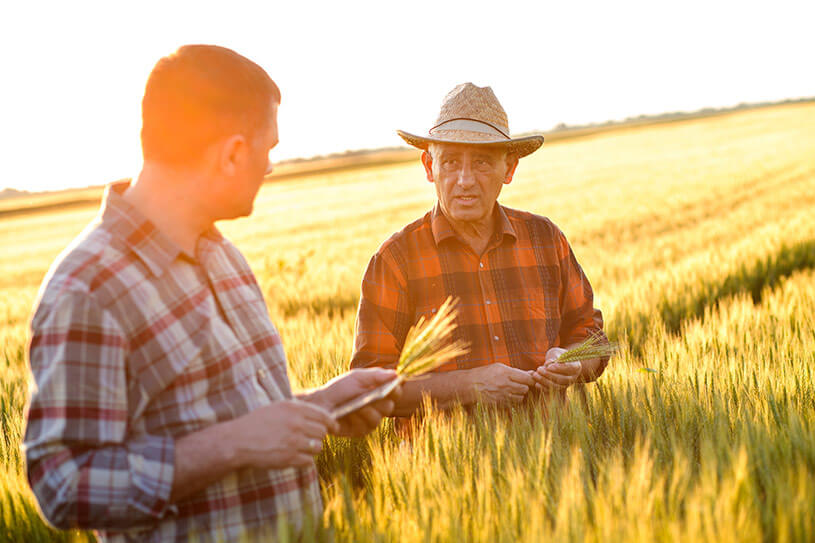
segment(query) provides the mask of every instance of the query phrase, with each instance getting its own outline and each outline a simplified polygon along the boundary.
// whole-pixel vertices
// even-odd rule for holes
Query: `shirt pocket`
[[[435,277],[423,278],[414,282],[409,290],[411,292],[412,304],[414,309],[413,316],[413,323],[416,323],[423,316],[427,321],[433,317],[449,295],[445,290],[442,276]]]
[[[561,319],[559,309],[559,296],[555,289],[547,289],[538,285],[524,290],[514,297],[511,309],[511,320],[514,324],[522,343],[521,350],[525,358],[531,358],[537,363],[543,363],[547,351],[558,344]]]
[[[412,321],[409,326],[414,326],[421,318],[426,322],[432,319],[437,313],[439,309],[450,296],[450,293],[446,291],[443,278],[441,276],[422,279],[421,284],[411,291],[411,304],[413,308]],[[463,341],[474,347],[473,338],[467,337],[462,324],[468,320],[466,308],[460,307],[455,320],[456,326],[452,333],[451,341]],[[447,371],[469,367],[467,363],[468,355],[463,355],[439,367],[435,371]],[[458,300],[463,304],[467,303],[466,299]]]

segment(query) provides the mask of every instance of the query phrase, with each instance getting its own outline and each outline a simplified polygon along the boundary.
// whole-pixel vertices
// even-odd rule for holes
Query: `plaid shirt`
[[[450,294],[460,300],[455,337],[470,343],[470,352],[441,367],[437,371],[463,370],[499,362],[526,371],[542,365],[548,349],[580,341],[595,331],[602,331],[602,313],[593,307],[593,292],[563,233],[547,218],[495,204],[495,233],[481,257],[457,236],[438,206],[387,240],[372,258],[363,278],[352,367],[376,365],[394,368],[409,328],[422,316],[429,318]]]
[[[187,255],[125,201],[119,193],[127,187],[123,184],[110,186],[99,218],[59,257],[44,281],[31,325],[30,361],[37,387],[31,398],[25,440],[29,480],[45,516],[58,527],[97,528],[105,541],[232,540],[259,530],[274,530],[279,516],[298,523],[307,515],[322,514],[316,468],[273,470],[243,469],[176,503],[169,503],[175,462],[174,439],[292,396],[281,339],[270,320],[260,288],[241,253],[214,229],[200,238],[194,259]]]

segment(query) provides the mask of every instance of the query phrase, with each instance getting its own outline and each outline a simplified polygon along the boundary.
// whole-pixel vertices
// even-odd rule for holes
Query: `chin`
[[[476,221],[480,220],[484,218],[484,212],[480,209],[457,209],[451,212],[452,218],[457,221],[467,222],[468,221]]]
[[[248,207],[244,207],[242,210],[236,217],[247,217],[251,215],[253,211],[253,204],[250,203]]]
[[[223,212],[218,220],[229,220],[244,217],[250,216],[253,211],[253,205],[249,203],[249,206],[236,206],[230,209],[224,209]]]

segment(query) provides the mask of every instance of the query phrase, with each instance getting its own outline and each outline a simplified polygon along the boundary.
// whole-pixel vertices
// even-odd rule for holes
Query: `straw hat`
[[[544,138],[540,135],[517,138],[510,138],[506,113],[490,87],[478,87],[468,82],[457,86],[445,96],[436,123],[429,131],[428,136],[420,136],[397,130],[398,134],[410,145],[426,150],[430,143],[460,143],[486,145],[505,144],[513,152],[523,157],[535,151],[543,144]]]

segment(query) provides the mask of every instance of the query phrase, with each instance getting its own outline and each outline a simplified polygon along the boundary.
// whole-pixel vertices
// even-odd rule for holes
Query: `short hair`
[[[257,64],[227,48],[210,45],[186,45],[158,61],[148,77],[142,102],[142,121],[141,140],[144,159],[175,165],[192,165],[200,158],[207,147],[222,137],[239,133],[251,140],[268,124],[270,101],[280,102],[280,91],[268,74]]]

